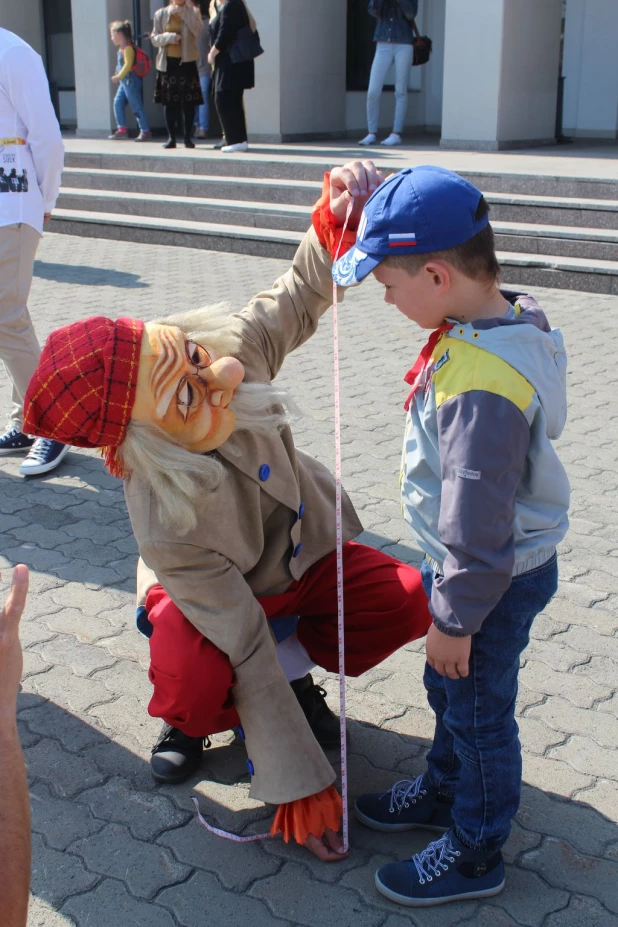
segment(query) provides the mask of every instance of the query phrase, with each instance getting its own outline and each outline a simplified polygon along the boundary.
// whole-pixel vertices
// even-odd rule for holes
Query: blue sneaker
[[[431,783],[427,775],[422,775],[413,780],[401,779],[390,789],[383,793],[367,793],[359,797],[355,803],[355,813],[360,822],[375,830],[387,832],[404,831],[421,827],[442,833],[453,827],[453,820],[451,815],[452,799],[442,796]]]
[[[54,440],[45,438],[37,438],[33,444],[32,448],[20,467],[20,474],[27,476],[39,475],[50,471],[56,468],[70,449],[70,446]]]
[[[17,427],[13,426],[8,429],[0,438],[0,455],[7,455],[30,449],[34,443],[34,439],[20,431]]]
[[[375,877],[376,887],[387,898],[402,905],[412,907],[427,907],[453,901],[491,897],[502,891],[505,883],[504,864],[500,850],[490,853],[469,848],[458,839],[453,829],[438,840],[429,844],[425,850],[412,856],[411,860],[385,865],[378,870]]]

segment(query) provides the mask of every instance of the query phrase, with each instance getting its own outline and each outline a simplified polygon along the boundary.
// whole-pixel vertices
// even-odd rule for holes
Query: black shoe
[[[326,692],[322,687],[314,683],[310,673],[301,679],[291,682],[291,686],[304,713],[316,739],[322,748],[335,748],[340,746],[340,721],[330,710],[325,700]]]
[[[176,140],[174,139],[169,139],[167,143],[163,145],[164,150],[165,149],[172,149],[176,148]]]
[[[183,781],[193,774],[200,764],[204,747],[210,745],[208,738],[190,737],[184,734],[179,730],[166,724],[163,728],[157,742],[153,748],[150,764],[152,774],[155,780],[163,783],[174,784]]]
[[[184,142],[185,148],[191,149],[195,149],[195,144],[192,140],[191,138],[185,138]]]

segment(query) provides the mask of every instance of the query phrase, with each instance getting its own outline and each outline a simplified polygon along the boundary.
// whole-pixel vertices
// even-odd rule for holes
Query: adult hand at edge
[[[349,854],[343,851],[343,840],[339,835],[328,827],[321,838],[309,835],[304,844],[307,849],[321,860],[327,862],[335,862],[346,858]]]
[[[14,568],[11,588],[0,615],[0,719],[15,723],[17,695],[23,669],[23,659],[19,636],[19,624],[26,603],[29,581],[29,571],[25,565],[21,564]]]
[[[363,208],[367,200],[385,178],[382,172],[377,169],[373,161],[369,160],[357,160],[335,168],[330,172],[330,209],[338,222],[343,223],[350,200],[354,197],[354,207],[351,217],[351,222],[358,222]]]

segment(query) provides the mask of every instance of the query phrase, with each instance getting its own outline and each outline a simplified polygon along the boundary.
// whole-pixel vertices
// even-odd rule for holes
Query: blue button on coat
[[[251,760],[249,758],[247,761],[247,768],[251,776],[254,776],[255,772],[254,766]]]
[[[295,559],[300,553],[302,549],[302,543],[299,543],[295,548],[292,555]]]
[[[259,469],[259,478],[261,481],[265,481],[269,479],[270,473],[270,467],[266,464],[262,464]]]

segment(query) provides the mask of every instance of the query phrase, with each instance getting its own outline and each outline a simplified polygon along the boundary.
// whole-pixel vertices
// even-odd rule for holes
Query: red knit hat
[[[25,399],[24,432],[80,447],[105,448],[107,468],[115,475],[122,476],[115,452],[124,439],[135,399],[139,361],[144,323],[138,320],[122,318],[115,321],[102,317],[93,317],[55,330],[47,339],[37,368],[29,384]]]

